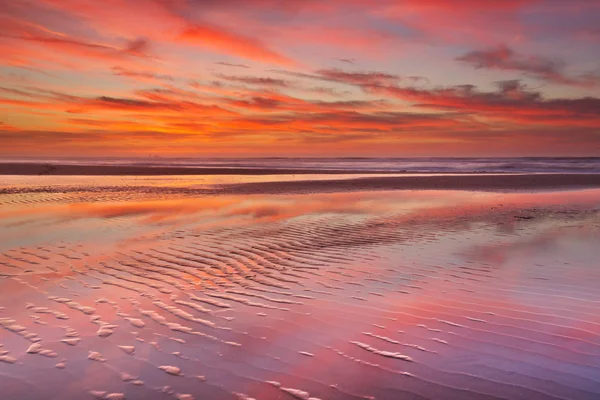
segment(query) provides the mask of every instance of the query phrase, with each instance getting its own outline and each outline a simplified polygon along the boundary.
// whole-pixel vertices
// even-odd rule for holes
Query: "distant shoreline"
[[[579,172],[522,172],[518,171],[510,172],[484,171],[417,171],[366,169],[342,169],[308,168],[234,167],[180,166],[98,165],[85,165],[50,163],[0,162],[0,175],[35,176],[162,176],[216,175],[330,175],[419,175],[430,174],[435,175],[498,175],[502,176],[517,175],[566,175],[571,176],[600,175],[592,172],[583,173]]]
[[[178,175],[291,175],[295,174],[342,175],[372,175],[421,174],[430,172],[412,172],[400,170],[366,170],[294,168],[271,168],[259,167],[255,168],[243,167],[203,167],[159,166],[126,166],[104,165],[83,165],[48,163],[0,163],[0,175],[56,175],[73,176],[77,175],[84,176],[122,176],[126,175],[145,176]],[[455,174],[486,173],[488,172],[451,172]]]
[[[429,174],[407,173],[397,176],[380,176],[385,175],[400,174],[395,172],[337,171],[288,169],[282,170],[275,169],[223,168],[209,168],[106,166],[85,166],[46,164],[0,164],[0,175],[35,176],[139,176],[212,175],[281,175],[304,174],[309,175],[324,174],[339,175],[328,179],[312,179],[308,176],[301,179],[259,182],[231,183],[201,187],[160,187],[161,191],[186,195],[221,194],[288,194],[404,190],[458,190],[481,191],[526,191],[549,190],[568,190],[600,188],[600,174],[588,173],[584,174],[570,173],[469,173]],[[58,185],[55,189],[44,184],[44,188],[32,187],[24,190],[33,192],[40,191],[48,192],[59,191],[81,191],[81,186]],[[96,186],[94,190],[123,191],[147,188],[143,185],[128,185],[121,188]],[[364,176],[377,173],[379,176]],[[12,192],[6,187],[3,192]],[[349,178],[338,178],[343,174]],[[352,174],[363,176],[351,177]]]

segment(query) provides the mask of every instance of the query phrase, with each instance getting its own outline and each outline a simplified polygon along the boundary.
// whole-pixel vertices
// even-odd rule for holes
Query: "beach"
[[[170,0],[0,0],[0,357],[0,400],[600,400],[600,0],[511,0],[507,1],[439,0],[260,0],[254,1]]]
[[[600,297],[597,245],[600,234],[600,176],[596,174],[380,174],[326,174],[267,170],[249,175],[250,171],[198,170],[176,175],[181,169],[63,165],[45,173],[3,164],[0,179],[0,386],[7,399],[291,399],[596,399],[600,397],[600,323],[596,315]]]
[[[82,177],[165,177],[173,181],[181,179],[216,177],[226,177],[221,179],[226,184],[219,188],[215,185],[191,188],[189,186],[179,188],[179,193],[200,194],[271,194],[392,190],[461,190],[488,191],[581,189],[600,187],[600,173],[476,173],[472,172],[456,173],[399,173],[393,170],[385,172],[377,169],[336,169],[268,168],[264,166],[253,168],[147,166],[87,165],[29,163],[0,163],[0,175],[16,177],[25,176],[50,177],[57,176]],[[132,185],[111,185],[117,190],[126,188]],[[38,185],[45,190],[52,191],[52,185]],[[61,184],[59,190],[70,190]],[[278,178],[269,180],[269,176]],[[108,184],[105,190],[111,190]],[[47,182],[55,182],[51,178]],[[5,187],[5,192],[11,188]]]

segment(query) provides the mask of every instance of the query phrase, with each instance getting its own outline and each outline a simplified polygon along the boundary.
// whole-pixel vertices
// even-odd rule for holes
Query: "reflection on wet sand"
[[[290,195],[190,196],[160,190],[98,194],[81,189],[67,192],[7,193],[0,195],[0,386],[6,399],[307,399],[600,399],[600,295],[597,247],[600,230],[599,210],[600,190],[542,193],[480,193],[464,191],[394,191]]]

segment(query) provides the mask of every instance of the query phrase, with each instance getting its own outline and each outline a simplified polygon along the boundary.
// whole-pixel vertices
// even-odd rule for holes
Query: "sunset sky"
[[[600,1],[588,0],[376,0],[7,0],[0,3],[0,157],[147,156],[257,157],[262,156],[600,156]]]

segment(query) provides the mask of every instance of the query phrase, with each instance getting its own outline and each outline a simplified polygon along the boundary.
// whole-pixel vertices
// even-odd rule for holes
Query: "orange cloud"
[[[181,40],[209,48],[218,52],[225,52],[240,56],[248,59],[289,66],[296,63],[292,60],[267,48],[264,44],[257,40],[212,27],[195,25],[186,29],[180,36]]]

